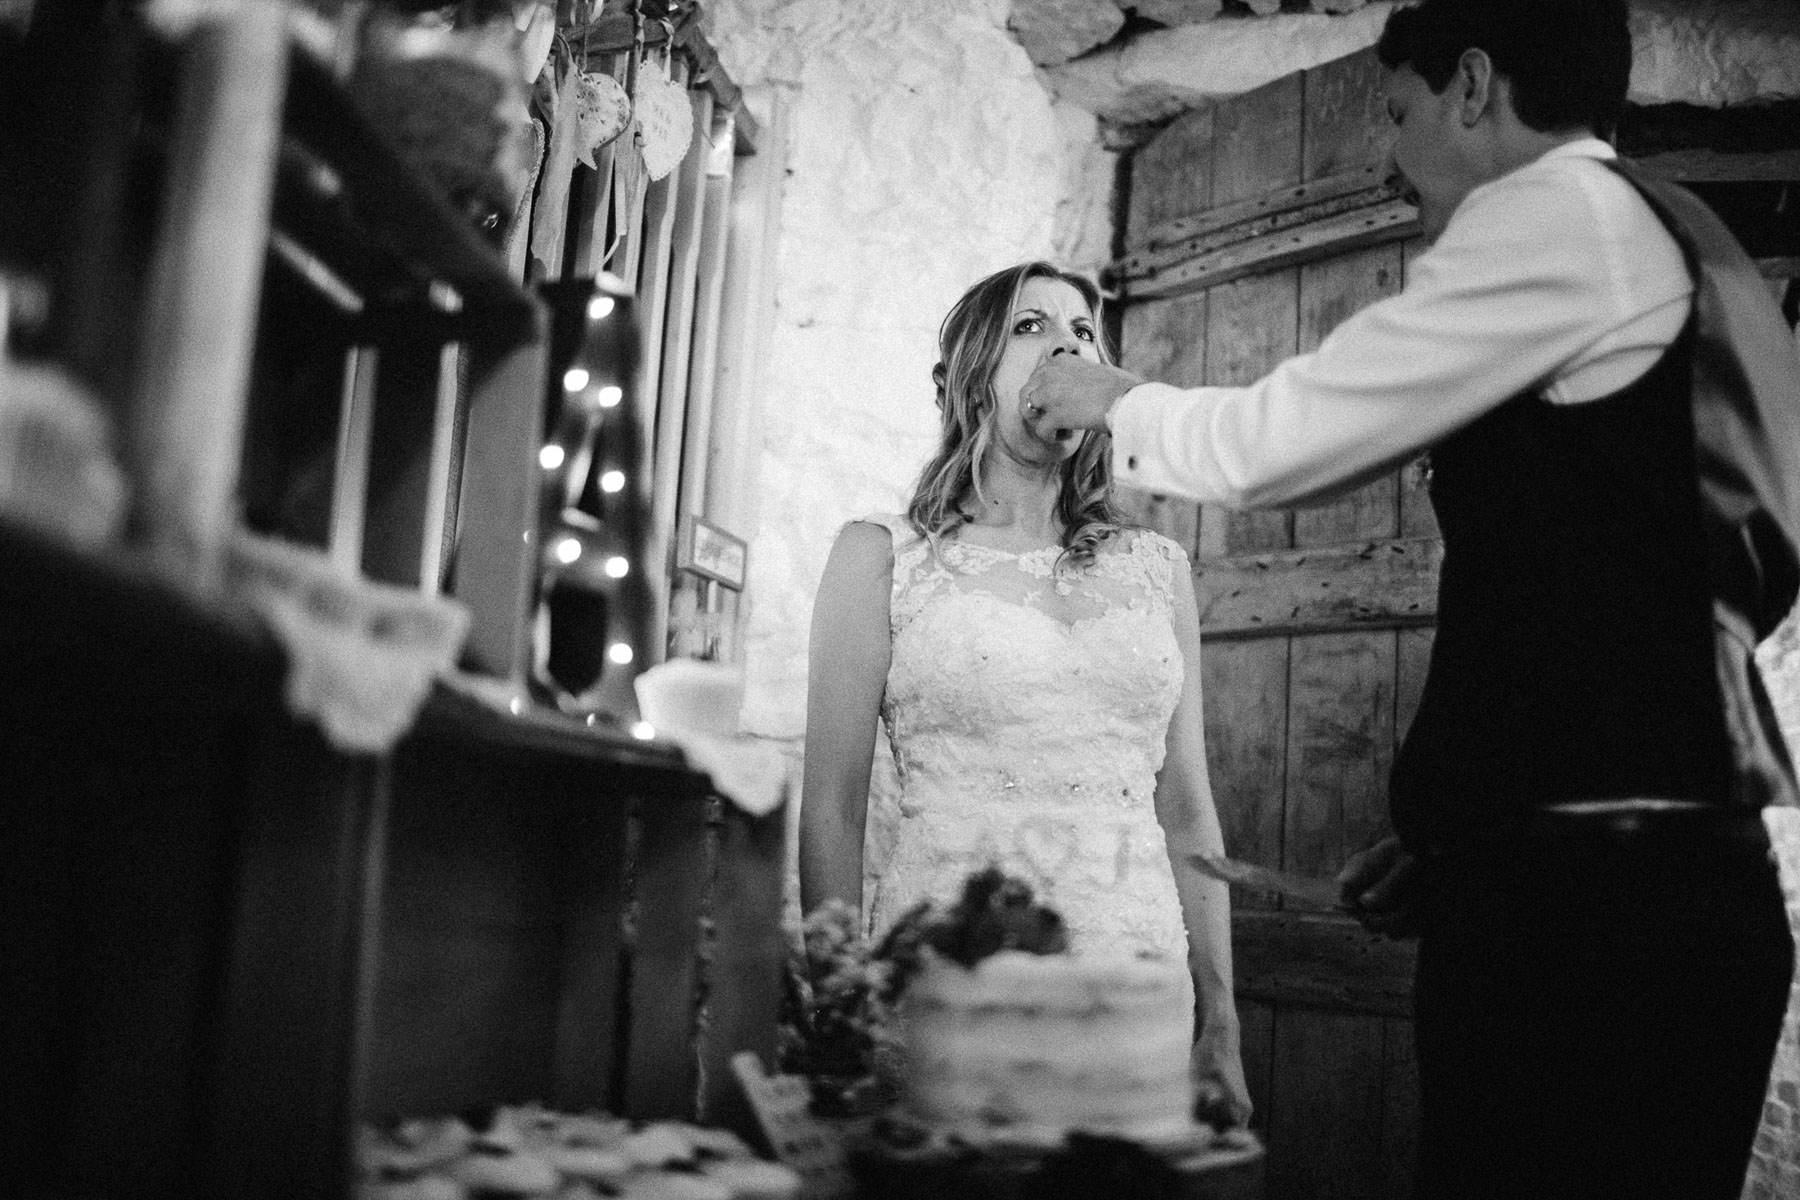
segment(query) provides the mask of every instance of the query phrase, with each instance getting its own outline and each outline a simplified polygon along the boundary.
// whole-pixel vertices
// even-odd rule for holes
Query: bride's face
[[[997,439],[1004,448],[1025,461],[1058,460],[1076,452],[1079,438],[1059,442],[1039,437],[1024,421],[1020,400],[1020,390],[1039,363],[1056,353],[1070,353],[1099,362],[1096,324],[1086,299],[1073,285],[1058,279],[1038,276],[1026,279],[1013,306],[1005,346],[991,384],[996,403]]]

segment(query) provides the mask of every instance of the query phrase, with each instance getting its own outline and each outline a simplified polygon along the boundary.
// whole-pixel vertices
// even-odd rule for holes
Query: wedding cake
[[[1179,1137],[1194,1128],[1194,1089],[1190,1072],[1191,1006],[1182,963],[1159,959],[1069,954],[1063,923],[1055,913],[1032,902],[1029,887],[989,870],[970,879],[960,900],[946,915],[918,913],[909,935],[915,945],[899,954],[907,977],[898,999],[894,1028],[898,1048],[901,1109],[921,1124],[973,1141],[995,1139],[1053,1145],[1074,1131],[1149,1140]]]
[[[1150,1141],[1179,1136],[1193,1128],[1194,1091],[1189,1068],[1189,1019],[1181,964],[1155,960],[1041,955],[1007,949],[967,966],[933,953],[901,997],[898,1034],[904,1049],[901,1086],[904,1106],[920,1121],[973,1140],[997,1136],[1027,1142],[1054,1143],[1070,1132],[1102,1133]]]

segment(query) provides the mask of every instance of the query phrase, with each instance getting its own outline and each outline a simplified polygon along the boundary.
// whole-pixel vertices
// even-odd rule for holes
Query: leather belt
[[[1610,842],[1740,841],[1751,843],[1767,841],[1760,812],[1740,806],[1679,799],[1638,798],[1561,802],[1533,809],[1526,821],[1526,837],[1536,840],[1600,840]]]

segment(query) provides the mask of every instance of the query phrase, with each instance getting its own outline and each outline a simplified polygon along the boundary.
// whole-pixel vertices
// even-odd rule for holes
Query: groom
[[[1624,0],[1429,0],[1393,13],[1380,40],[1397,165],[1417,194],[1429,250],[1410,266],[1405,290],[1350,317],[1315,352],[1290,359],[1250,386],[1177,389],[1066,355],[1039,366],[1021,400],[1039,430],[1111,429],[1117,480],[1234,507],[1289,506],[1329,499],[1430,449],[1432,498],[1444,539],[1435,648],[1420,706],[1391,773],[1389,810],[1398,835],[1355,857],[1340,878],[1345,900],[1372,930],[1421,936],[1415,1004],[1421,1095],[1420,1198],[1645,1196],[1735,1200],[1741,1185],[1791,977],[1792,949],[1758,808],[1800,799],[1751,651],[1793,606],[1800,559],[1800,358],[1753,266],[1714,217],[1685,191],[1645,181],[1603,142],[1623,105],[1631,58]]]

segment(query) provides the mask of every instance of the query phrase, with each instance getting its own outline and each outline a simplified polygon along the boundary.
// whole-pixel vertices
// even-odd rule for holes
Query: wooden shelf
[[[0,781],[11,804],[2,861],[20,899],[0,915],[9,971],[0,972],[0,1074],[36,1100],[0,1152],[0,1194],[340,1200],[353,1194],[354,1123],[519,1099],[751,1127],[727,1066],[739,1049],[772,1057],[780,998],[783,814],[753,817],[721,801],[676,747],[532,706],[517,714],[444,686],[390,754],[344,753],[290,708],[284,646],[247,607],[174,582],[147,535],[131,550],[79,548],[0,522]],[[40,352],[85,378],[121,420],[132,479],[182,479],[170,465],[221,466],[236,443],[261,448],[201,506],[216,550],[260,497],[269,535],[338,549],[319,485],[360,446],[360,550],[340,562],[376,580],[451,594],[473,613],[466,663],[504,685],[528,659],[547,348],[545,309],[428,173],[414,167],[331,74],[253,9],[174,48],[126,17],[98,31],[71,19],[31,47],[61,84],[0,132],[24,148],[0,159],[0,212],[11,213],[36,178],[64,181],[44,213],[59,252],[41,256],[0,230],[0,255],[46,272],[58,301]],[[216,447],[136,435],[237,428]],[[212,358],[239,355],[247,386]]]
[[[689,770],[683,753],[671,743],[637,739],[613,724],[598,722],[590,726],[582,719],[528,703],[520,714],[503,713],[453,688],[440,684],[428,701],[419,726],[419,736],[448,738],[463,742],[517,752],[556,755],[575,760],[603,760],[625,768],[672,771]]]
[[[0,560],[8,565],[0,575],[0,612],[30,616],[30,624],[17,630],[34,629],[44,637],[78,638],[84,628],[122,645],[141,643],[147,651],[188,653],[218,659],[274,661],[278,654],[273,638],[247,609],[203,602],[159,575],[125,549],[112,549],[101,555],[75,549],[34,530],[0,519]]]

